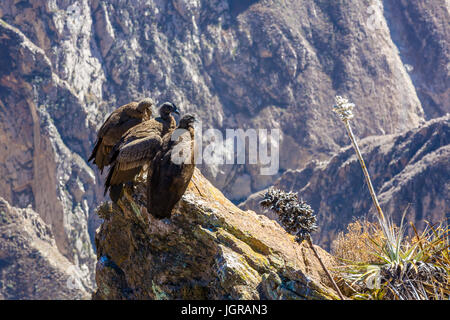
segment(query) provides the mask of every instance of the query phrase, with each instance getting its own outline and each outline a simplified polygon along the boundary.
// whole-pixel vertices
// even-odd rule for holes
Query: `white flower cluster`
[[[353,118],[354,117],[353,112],[353,108],[356,106],[352,103],[350,103],[348,99],[340,96],[336,96],[335,98],[336,104],[337,105],[333,106],[333,111],[337,113],[342,121],[347,121]]]

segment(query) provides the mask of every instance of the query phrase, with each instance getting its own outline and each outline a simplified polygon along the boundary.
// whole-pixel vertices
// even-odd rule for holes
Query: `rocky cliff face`
[[[4,199],[0,197],[0,299],[88,299],[92,290],[92,285],[89,271],[80,269],[61,254],[57,247],[49,225],[45,224],[37,213],[30,208],[22,209],[11,207]]]
[[[337,122],[328,117],[328,110],[335,93],[347,93],[357,103],[363,105],[372,117],[360,123],[357,129],[360,136],[396,132],[416,126],[424,114],[422,109],[431,110],[428,116],[442,115],[448,105],[448,74],[442,63],[448,58],[445,44],[448,39],[439,22],[444,21],[448,13],[442,1],[430,1],[414,5],[396,5],[397,1],[373,2],[368,1],[331,3],[320,1],[189,1],[136,1],[132,6],[122,1],[6,1],[0,7],[0,17],[6,22],[20,29],[47,57],[55,74],[70,86],[80,103],[78,117],[87,128],[81,132],[59,107],[56,124],[65,142],[71,142],[69,148],[84,157],[92,140],[92,132],[102,119],[113,107],[148,94],[158,100],[172,99],[186,111],[196,111],[207,126],[222,128],[282,128],[282,154],[288,154],[294,150],[303,150],[298,157],[282,156],[281,169],[297,168],[313,157],[324,157],[344,143],[341,138],[342,129]],[[273,179],[259,176],[256,166],[228,166],[213,168],[207,166],[202,170],[233,199],[239,199],[270,184]],[[426,71],[418,60],[427,56],[428,66],[438,74],[428,92],[429,98],[418,99],[414,79],[420,88],[424,87]],[[416,55],[417,62],[407,61],[420,74],[412,80],[399,49],[391,34],[411,53],[418,45],[422,49]],[[418,29],[431,45],[420,45],[420,40],[402,35],[416,34]],[[406,16],[400,23],[395,19],[407,6]]]
[[[75,149],[84,145],[88,147],[88,138],[82,130],[76,129],[80,140],[69,140],[60,133],[74,130],[88,113],[81,113],[82,104],[70,86],[55,74],[51,63],[44,51],[35,45],[19,30],[1,21],[0,26],[0,44],[2,48],[2,67],[0,71],[0,176],[0,195],[13,205],[22,208],[30,206],[39,213],[45,223],[50,225],[60,252],[79,267],[94,268],[94,255],[89,234],[90,206],[97,201],[97,191],[95,185],[95,175]],[[60,120],[63,115],[66,119],[65,124]],[[70,141],[79,141],[78,146]],[[65,127],[70,123],[71,128]]]
[[[398,225],[406,209],[406,221],[413,221],[418,229],[423,229],[426,221],[438,223],[450,218],[450,202],[448,196],[450,189],[450,115],[430,121],[418,128],[399,135],[392,135],[365,138],[359,142],[363,156],[384,213],[393,218]],[[309,203],[316,212],[320,231],[316,236],[315,240],[327,249],[339,230],[343,231],[351,221],[375,210],[360,166],[352,147],[346,147],[326,162],[313,161],[301,170],[290,170],[283,174],[275,184],[280,189],[297,191],[301,197]],[[258,204],[262,193],[256,193],[239,207],[262,212]],[[270,217],[276,219],[267,212]]]
[[[447,1],[441,0],[402,1],[391,0],[384,2],[384,10],[392,38],[399,50],[400,55],[409,72],[417,93],[425,112],[426,118],[430,119],[441,116],[450,111],[450,82],[450,54],[448,30],[450,17],[449,5]]]
[[[156,220],[146,212],[145,182],[138,184],[131,196],[123,196],[116,205],[109,202],[99,207],[98,214],[105,219],[96,236],[97,253],[98,259],[96,271],[97,290],[93,299],[332,299],[336,296],[312,251],[306,244],[298,245],[276,222],[250,211],[243,211],[237,208],[203,177],[197,168],[187,191],[175,208],[171,219]],[[333,258],[317,246],[320,255],[330,269],[333,265]]]

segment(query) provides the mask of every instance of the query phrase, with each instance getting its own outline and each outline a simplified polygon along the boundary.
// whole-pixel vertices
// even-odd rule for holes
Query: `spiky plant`
[[[295,240],[300,243],[306,240],[337,292],[340,298],[344,300],[344,298],[339,288],[317,252],[312,242],[311,233],[317,230],[316,217],[312,208],[304,201],[299,199],[297,193],[287,192],[274,188],[270,188],[264,195],[263,200],[259,203],[262,207],[267,208],[273,211],[277,214],[282,225],[287,232],[295,236]]]
[[[422,234],[418,234],[412,239],[405,237],[403,223],[399,228],[393,228],[389,240],[385,236],[378,238],[369,236],[370,246],[373,254],[379,258],[379,263],[348,263],[343,273],[344,278],[350,282],[350,287],[354,289],[356,299],[380,299],[413,300],[446,300],[450,298],[450,282],[449,278],[450,272],[448,226],[441,225],[437,227],[429,226]]]
[[[372,254],[378,257],[383,262],[379,263],[362,264],[358,262],[351,264],[343,274],[346,279],[352,281],[351,286],[356,287],[355,298],[414,300],[433,299],[450,299],[449,285],[450,265],[449,260],[448,225],[427,229],[419,236],[416,231],[417,242],[412,243],[405,240],[404,213],[399,229],[391,220],[386,218],[381,209],[366,166],[349,122],[354,117],[352,112],[355,106],[344,97],[336,96],[336,104],[333,109],[344,123],[360,163],[375,207],[378,213],[377,217],[383,235],[381,239],[368,238],[372,241]]]

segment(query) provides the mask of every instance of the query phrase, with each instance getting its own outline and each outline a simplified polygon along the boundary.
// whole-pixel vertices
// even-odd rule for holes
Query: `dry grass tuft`
[[[366,219],[362,219],[349,224],[346,232],[341,232],[333,242],[331,246],[332,252],[333,255],[344,263],[347,262],[367,264],[378,263],[382,262],[380,258],[373,254],[373,242],[369,239],[376,239],[381,242],[386,240],[381,229],[377,223],[370,222]]]

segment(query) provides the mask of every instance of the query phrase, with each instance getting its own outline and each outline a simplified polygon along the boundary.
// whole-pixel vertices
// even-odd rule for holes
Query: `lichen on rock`
[[[275,222],[252,211],[242,211],[234,205],[196,169],[193,177],[186,192],[173,211],[171,219],[158,220],[147,214],[145,192],[146,182],[141,181],[122,195],[117,204],[108,202],[98,207],[98,214],[105,220],[96,233],[97,257],[96,279],[98,288],[93,295],[93,299],[335,299],[336,295],[310,248],[299,244]],[[317,248],[321,257],[331,269],[334,259],[322,249]]]

